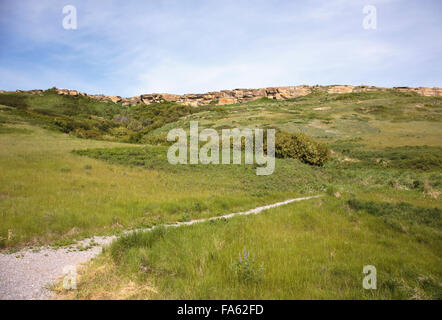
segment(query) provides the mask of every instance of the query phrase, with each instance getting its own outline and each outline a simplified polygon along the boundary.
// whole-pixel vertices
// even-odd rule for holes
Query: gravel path
[[[52,248],[43,247],[38,250],[32,249],[26,249],[10,254],[0,254],[0,300],[20,299],[18,300],[50,299],[51,293],[48,287],[67,272],[65,268],[78,265],[87,262],[93,257],[101,252],[103,246],[110,243],[116,237],[95,237],[81,241],[76,245],[87,246],[92,239],[99,245],[83,251],[73,251],[67,248],[52,249]]]
[[[26,249],[10,254],[6,254],[0,253],[0,300],[20,299],[18,300],[50,299],[51,295],[50,286],[65,275],[68,269],[79,265],[88,261],[101,252],[103,246],[110,244],[117,237],[113,236],[106,237],[94,237],[80,241],[76,246],[87,247],[89,243],[94,242],[96,245],[86,250],[80,251],[74,251],[68,248],[63,248],[55,249],[44,247],[37,249]],[[320,197],[321,196],[312,196],[287,200],[269,205],[256,208],[245,212],[233,213],[221,216],[205,219],[201,219],[166,225],[168,227],[178,227],[223,218],[228,219],[238,215],[244,215],[257,214],[265,210],[294,202]],[[152,229],[140,229],[147,231]]]

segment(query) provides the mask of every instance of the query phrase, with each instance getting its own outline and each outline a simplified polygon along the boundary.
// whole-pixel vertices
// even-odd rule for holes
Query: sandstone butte
[[[355,92],[395,90],[405,92],[413,92],[423,96],[442,96],[442,88],[434,88],[420,87],[416,88],[402,87],[393,87],[392,89],[373,86],[354,86],[348,85],[314,86],[301,85],[297,86],[275,87],[256,89],[241,89],[225,90],[200,94],[188,94],[180,95],[164,93],[160,93],[144,94],[137,96],[126,98],[118,96],[94,95],[87,94],[76,90],[62,89],[55,88],[58,94],[76,96],[80,95],[85,96],[102,101],[110,101],[114,103],[120,103],[124,106],[133,106],[139,104],[143,104],[147,105],[160,102],[170,102],[197,107],[211,104],[222,105],[240,103],[256,100],[265,97],[270,99],[283,100],[307,95],[315,90],[338,94]],[[40,94],[44,90],[37,89],[28,91],[16,90],[16,92],[24,92],[32,94]],[[0,92],[6,92],[1,89]]]

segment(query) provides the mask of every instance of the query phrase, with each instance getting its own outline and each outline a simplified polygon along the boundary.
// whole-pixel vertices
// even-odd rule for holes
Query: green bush
[[[173,141],[171,142],[167,141],[167,133],[158,133],[160,134],[150,135],[148,134],[144,136],[141,140],[142,143],[151,145],[162,146],[168,146],[173,144],[174,143]]]
[[[275,140],[275,156],[281,158],[291,158],[298,159],[305,163],[313,165],[321,166],[330,159],[330,153],[326,145],[319,143],[308,137],[300,133],[293,134],[284,132],[277,132]]]
[[[264,277],[264,268],[263,264],[258,264],[253,257],[250,256],[248,252],[244,249],[243,255],[239,255],[239,261],[232,261],[230,267],[232,273],[238,281],[246,283],[254,283],[262,281]]]
[[[190,217],[189,213],[185,212],[182,214],[182,217],[180,221],[183,222],[187,222],[191,220]]]

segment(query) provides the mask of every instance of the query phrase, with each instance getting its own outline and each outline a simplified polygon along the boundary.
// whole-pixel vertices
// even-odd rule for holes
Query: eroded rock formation
[[[382,90],[381,91],[391,90],[391,89],[373,86],[358,86],[344,85],[322,86],[314,86],[301,85],[297,86],[275,87],[256,89],[243,89],[225,90],[200,94],[188,94],[180,95],[164,93],[160,93],[144,94],[137,96],[126,98],[118,96],[91,95],[74,90],[64,89],[56,89],[58,94],[76,96],[80,95],[85,96],[102,101],[110,101],[114,103],[120,103],[124,106],[133,106],[139,104],[143,104],[148,105],[154,103],[165,101],[197,107],[211,104],[222,105],[247,102],[266,97],[270,99],[283,100],[307,95],[315,91],[321,91],[339,94],[345,93]],[[420,87],[416,88],[402,87],[394,87],[393,90],[397,90],[403,92],[414,92],[423,96],[442,96],[442,88],[432,88]],[[33,94],[37,94],[42,92],[42,90],[33,90],[27,91],[17,90],[17,92],[27,92]]]

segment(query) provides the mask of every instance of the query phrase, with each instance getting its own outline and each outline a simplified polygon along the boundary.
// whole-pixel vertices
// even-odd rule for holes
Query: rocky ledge
[[[358,86],[344,85],[322,86],[314,86],[301,85],[297,86],[275,87],[256,89],[243,89],[225,90],[200,94],[188,94],[180,95],[164,93],[160,93],[144,94],[137,96],[126,98],[118,96],[90,95],[76,90],[62,89],[55,88],[58,94],[76,96],[80,95],[85,96],[102,101],[110,101],[116,103],[120,103],[124,106],[133,106],[139,104],[143,104],[148,105],[154,103],[166,101],[170,102],[197,107],[211,104],[222,105],[247,102],[266,97],[270,99],[283,100],[307,95],[315,91],[323,91],[329,93],[345,93],[371,91],[385,91],[391,89],[373,86]],[[442,88],[434,88],[420,87],[416,88],[402,87],[393,87],[392,89],[405,92],[414,92],[423,96],[442,96]],[[33,90],[27,91],[17,90],[17,92],[25,92],[33,94],[37,94],[43,92],[43,90]]]

